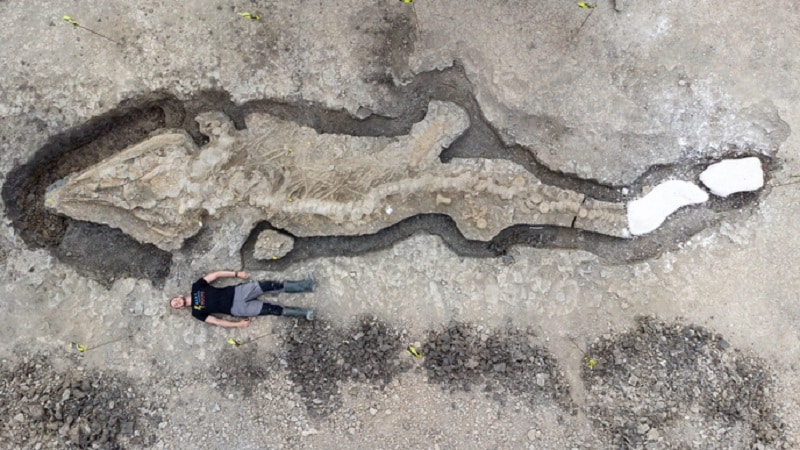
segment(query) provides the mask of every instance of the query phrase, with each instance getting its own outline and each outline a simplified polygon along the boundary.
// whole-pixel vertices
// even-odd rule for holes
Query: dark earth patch
[[[117,277],[146,278],[158,283],[167,277],[171,263],[171,255],[150,244],[141,244],[118,229],[87,222],[71,220],[67,222],[67,229],[55,252],[60,260],[69,264],[82,274],[94,278],[108,287],[112,285],[115,277],[107,278],[103,275],[112,274]]]
[[[390,89],[404,80],[411,78],[411,73],[408,67],[408,58],[413,50],[413,45],[417,38],[416,28],[417,22],[414,5],[397,2],[392,4],[386,3],[382,5],[370,5],[360,11],[353,17],[351,25],[355,31],[368,36],[371,44],[361,49],[366,53],[359,58],[371,72],[365,78],[366,82],[385,85]]]
[[[0,440],[4,448],[82,449],[88,448],[115,449],[133,447],[142,448],[155,444],[155,438],[151,431],[161,418],[154,415],[147,415],[140,396],[126,376],[116,372],[91,370],[82,371],[71,368],[65,371],[55,368],[48,352],[23,355],[20,362],[12,364],[5,360],[0,368],[0,409],[2,416],[0,423]]]
[[[543,402],[554,402],[569,412],[574,412],[574,406],[570,398],[570,389],[565,377],[554,357],[537,342],[536,336],[529,330],[510,328],[490,330],[472,324],[454,322],[444,329],[430,331],[423,347],[425,358],[424,365],[431,381],[440,384],[443,389],[453,391],[460,390],[469,391],[479,386],[492,398],[505,405],[508,396],[525,399],[533,407]]]
[[[596,364],[592,368],[585,364],[582,375],[586,389],[586,415],[607,434],[613,448],[760,448],[789,448],[783,424],[777,416],[770,395],[773,383],[773,376],[763,361],[732,349],[722,337],[701,327],[679,323],[665,323],[652,318],[640,318],[634,330],[618,335],[599,338],[585,352]]]

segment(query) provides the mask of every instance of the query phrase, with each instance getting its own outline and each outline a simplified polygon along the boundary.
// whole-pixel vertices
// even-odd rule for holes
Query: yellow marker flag
[[[238,340],[235,339],[231,337],[232,338],[228,338],[227,342],[230,344],[235,346],[238,347],[242,345],[242,341]]]
[[[583,9],[592,9],[597,7],[597,4],[589,4],[583,1],[581,1],[577,3],[578,6]]]
[[[87,347],[81,344],[75,343],[76,342],[71,342],[70,344],[70,348],[73,349],[74,349],[80,352],[85,352],[87,349]]]
[[[413,345],[409,345],[406,350],[408,353],[417,358],[422,358],[423,354],[416,349]]]
[[[261,18],[261,16],[247,12],[241,12],[237,14],[240,15],[242,17],[252,20],[260,20]]]
[[[79,24],[69,16],[67,15],[65,15],[61,18],[74,26],[78,26]]]

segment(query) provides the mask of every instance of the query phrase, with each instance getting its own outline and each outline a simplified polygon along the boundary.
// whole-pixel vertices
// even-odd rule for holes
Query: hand
[[[240,328],[244,328],[250,325],[250,318],[244,318],[244,319],[238,322],[237,325]]]
[[[249,278],[249,274],[246,272],[238,272],[236,273],[238,277],[238,278],[245,279]]]

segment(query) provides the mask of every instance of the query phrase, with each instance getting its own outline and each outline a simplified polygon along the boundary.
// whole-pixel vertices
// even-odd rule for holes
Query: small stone
[[[75,424],[69,431],[69,437],[70,439],[73,444],[79,444],[81,439],[81,430],[79,425]]]
[[[546,202],[542,203],[541,203],[539,207],[539,211],[543,214],[545,214],[549,213],[550,209],[550,204]]]
[[[659,432],[655,429],[653,428],[652,430],[651,428],[647,434],[647,440],[650,441],[656,441],[658,440],[660,436]]]
[[[294,248],[294,238],[274,230],[263,230],[258,236],[254,249],[254,256],[259,259],[267,260],[280,258],[289,253]]]
[[[369,408],[369,412],[372,416],[373,415],[377,414],[378,410],[375,408]]]
[[[33,420],[37,420],[42,418],[44,414],[44,409],[39,405],[32,405],[28,408],[28,412],[30,416]]]
[[[644,435],[650,431],[650,427],[647,423],[643,423],[638,425],[636,430],[638,435]]]
[[[129,436],[133,435],[134,431],[134,422],[130,421],[126,421],[128,422],[123,422],[120,428],[120,432],[124,435]]]

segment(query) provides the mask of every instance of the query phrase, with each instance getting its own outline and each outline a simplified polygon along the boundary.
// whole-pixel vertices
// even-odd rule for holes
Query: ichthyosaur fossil
[[[624,204],[594,200],[581,193],[544,184],[522,166],[506,160],[480,159],[455,159],[443,164],[438,156],[469,127],[469,117],[461,107],[449,102],[431,101],[425,119],[413,125],[408,135],[393,137],[364,137],[319,133],[313,129],[257,112],[246,117],[246,129],[236,130],[228,118],[219,112],[203,113],[196,118],[202,131],[211,141],[199,148],[186,133],[173,131],[155,135],[79,173],[73,174],[50,187],[45,200],[47,206],[68,217],[117,227],[140,242],[151,243],[166,251],[176,250],[201,230],[205,216],[234,218],[242,236],[246,236],[256,222],[265,221],[296,236],[327,235],[357,235],[373,233],[416,214],[435,213],[450,215],[467,239],[488,240],[508,226],[519,223],[570,226],[614,236],[625,236],[627,222]]]

